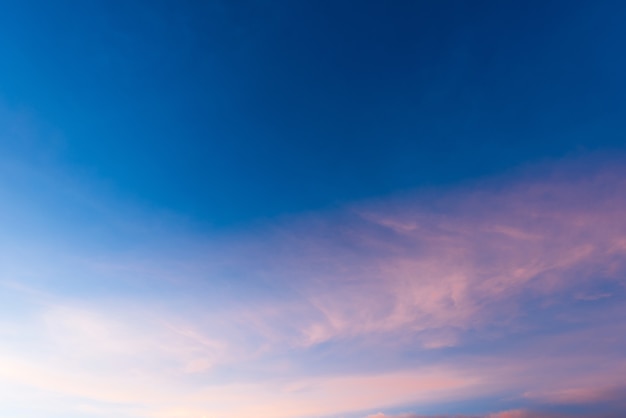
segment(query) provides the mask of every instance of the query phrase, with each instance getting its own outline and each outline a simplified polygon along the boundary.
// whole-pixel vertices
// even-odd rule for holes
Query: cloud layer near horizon
[[[3,237],[0,378],[3,387],[11,388],[0,399],[14,411],[33,411],[45,404],[50,416],[191,417],[205,416],[286,418],[332,416],[364,416],[399,408],[417,412],[454,402],[496,398],[521,405],[617,405],[624,388],[626,332],[626,176],[619,164],[583,171],[584,161],[530,175],[519,175],[453,190],[415,194],[360,203],[339,210],[298,216],[211,238],[163,231],[151,237],[150,228],[99,207],[84,222],[106,217],[112,235],[110,248],[79,245],[90,230],[76,232],[79,237],[55,242],[54,228],[30,247],[38,232],[25,238],[17,233]],[[79,214],[86,210],[68,197],[65,203]],[[494,417],[527,417],[517,409]],[[483,413],[512,408],[484,404]],[[10,202],[17,195],[5,186],[4,199]],[[125,244],[116,250],[116,233]]]
[[[566,418],[570,417],[605,418],[616,418],[620,415],[610,413],[606,414],[591,413],[587,414],[569,414],[559,413],[541,412],[519,409],[512,410],[508,410],[482,415],[419,415],[410,413],[394,415],[387,415],[383,413],[378,413],[365,418]]]

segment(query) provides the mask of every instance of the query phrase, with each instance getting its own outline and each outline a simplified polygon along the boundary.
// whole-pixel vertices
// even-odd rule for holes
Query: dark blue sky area
[[[109,183],[123,195],[217,226],[231,225],[263,217],[311,209],[415,187],[446,184],[499,172],[523,163],[597,149],[624,149],[626,129],[626,1],[291,1],[11,1],[4,1],[0,15],[0,98],[12,108],[26,109],[64,138],[53,150],[59,160],[75,171]]]

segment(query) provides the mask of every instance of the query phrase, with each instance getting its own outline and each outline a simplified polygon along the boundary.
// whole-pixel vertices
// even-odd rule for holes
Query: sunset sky
[[[0,3],[0,418],[618,418],[626,416],[626,1],[531,0],[205,0],[5,0]]]

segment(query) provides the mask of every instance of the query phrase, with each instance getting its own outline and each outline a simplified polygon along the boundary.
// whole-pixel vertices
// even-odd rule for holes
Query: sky
[[[21,418],[616,418],[626,416],[626,87],[626,3],[621,1],[535,0],[288,1],[4,0],[0,6],[0,416]]]

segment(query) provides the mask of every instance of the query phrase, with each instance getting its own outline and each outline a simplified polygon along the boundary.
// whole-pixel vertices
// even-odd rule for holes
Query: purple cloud
[[[403,405],[439,405],[447,402],[490,398],[507,399],[523,408],[488,416],[492,418],[539,417],[540,407],[619,405],[626,368],[626,216],[626,177],[622,168],[609,166],[581,175],[571,168],[557,168],[552,174],[530,179],[522,176],[437,193],[412,195],[359,203],[337,211],[304,215],[217,238],[188,237],[142,247],[138,237],[136,247],[103,253],[69,242],[59,251],[56,247],[16,250],[7,237],[2,283],[6,300],[0,321],[4,344],[0,351],[0,381],[99,403],[105,416],[115,404],[117,416],[194,417],[202,416],[290,418],[353,415],[363,411],[389,411]],[[63,290],[64,281],[108,284],[74,296]]]

